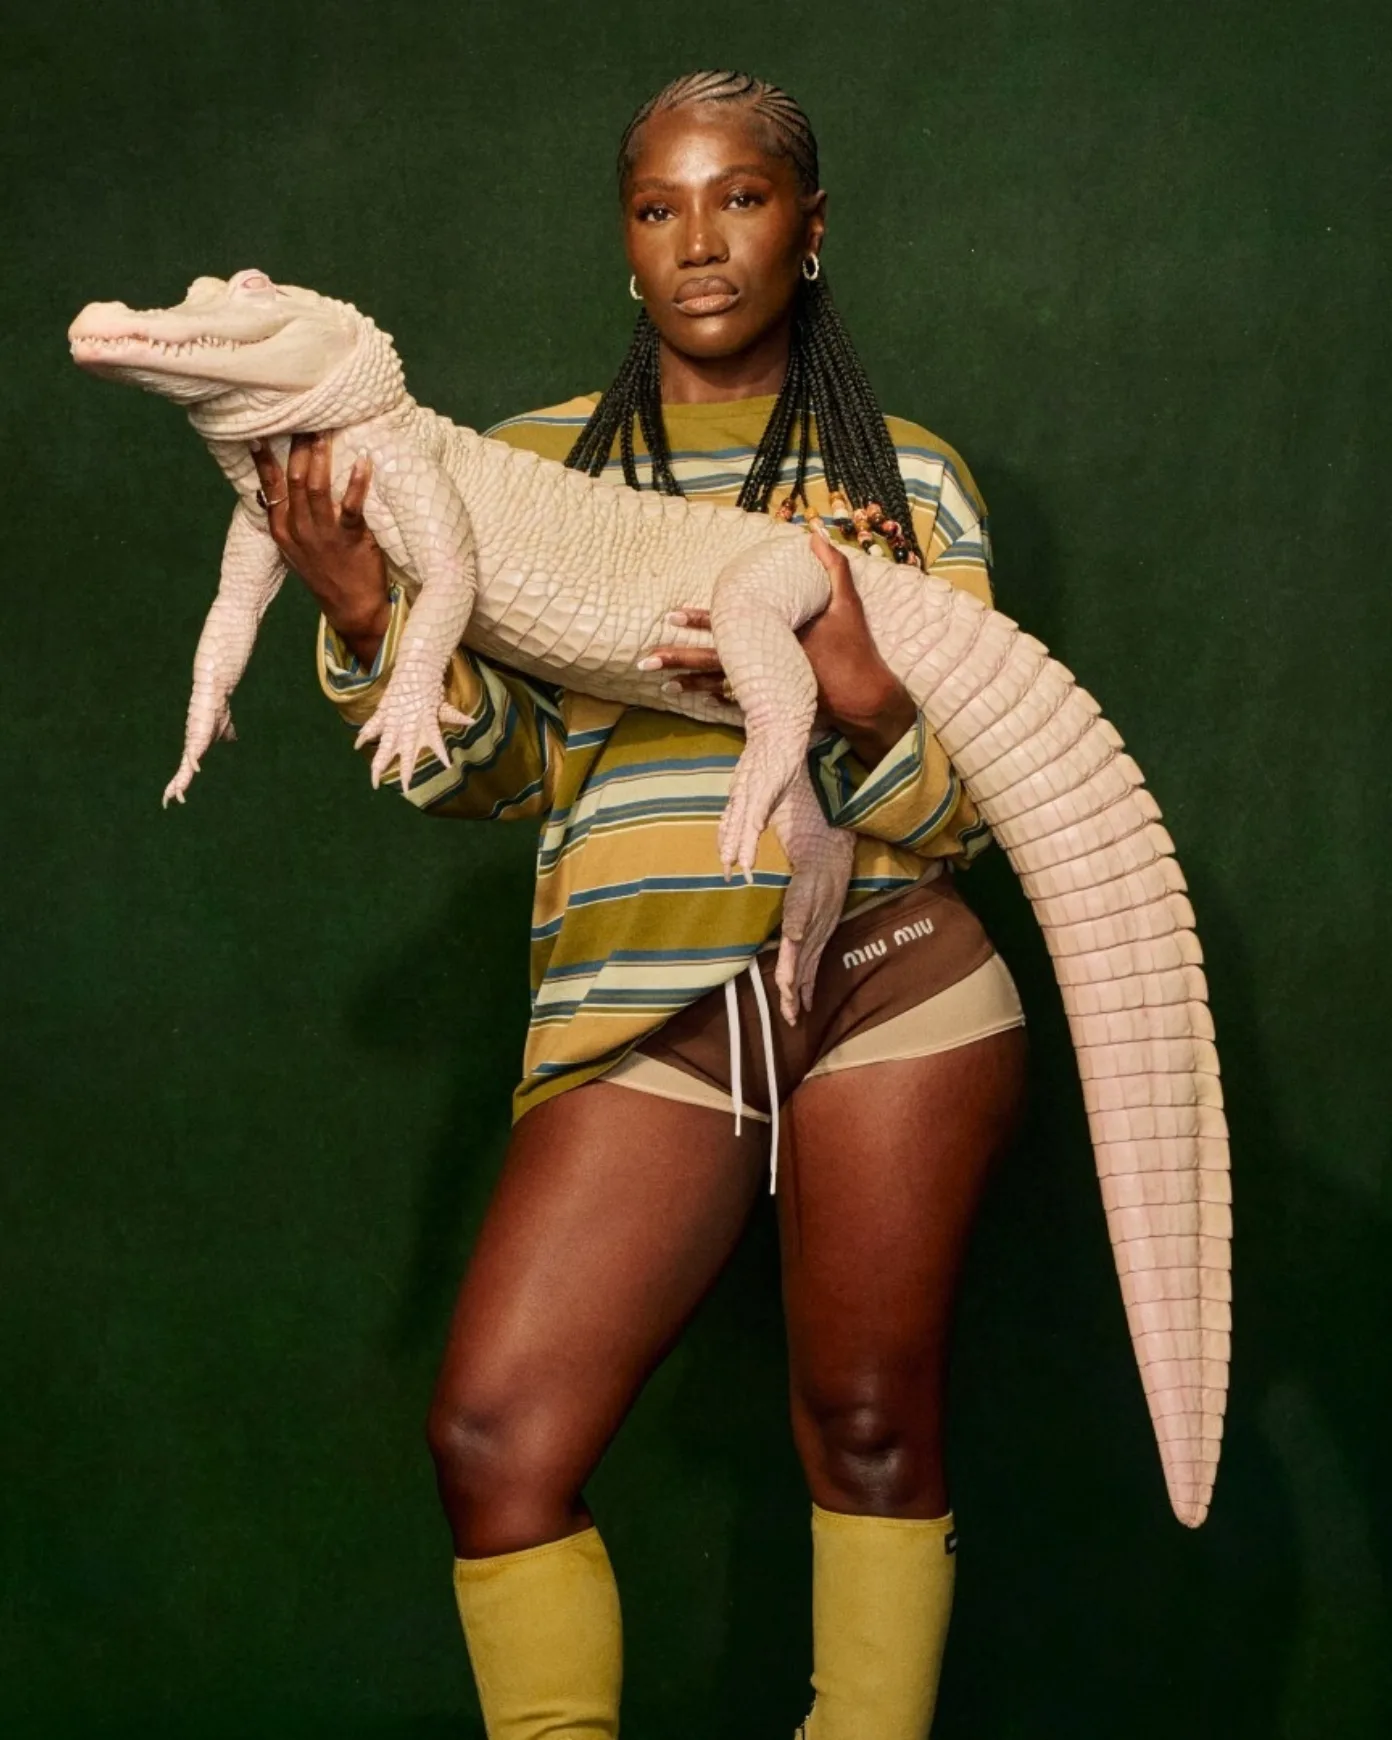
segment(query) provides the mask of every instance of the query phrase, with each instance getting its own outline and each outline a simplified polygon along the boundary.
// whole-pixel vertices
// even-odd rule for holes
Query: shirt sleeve
[[[452,653],[445,677],[445,700],[473,719],[471,725],[443,728],[449,763],[444,767],[430,751],[423,751],[406,797],[414,806],[430,815],[482,819],[523,819],[543,816],[548,810],[565,735],[556,691],[512,672],[504,671],[462,648]],[[372,716],[388,681],[410,610],[400,578],[391,576],[389,622],[375,661],[364,669],[321,615],[317,657],[320,687],[355,731]],[[392,772],[382,783],[400,790],[399,772]],[[368,744],[362,752],[370,759],[375,746]]]
[[[949,822],[963,795],[958,777],[921,713],[907,732],[876,767],[866,771],[843,738],[831,737],[819,755],[818,777],[825,793],[829,778],[835,782],[827,812],[832,824],[874,837],[894,846],[917,851]]]

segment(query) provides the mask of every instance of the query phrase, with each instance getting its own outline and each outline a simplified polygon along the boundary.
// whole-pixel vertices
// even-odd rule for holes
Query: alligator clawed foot
[[[794,738],[790,754],[787,744],[761,739],[747,743],[733,774],[726,808],[721,820],[718,837],[720,856],[727,880],[736,866],[751,879],[761,838],[773,812],[797,772],[802,757],[800,747]]]
[[[781,940],[775,974],[781,1013],[789,1025],[795,1025],[799,1011],[811,1008],[819,961],[841,915],[854,851],[854,836],[842,830],[833,830],[826,856],[814,864],[795,868],[784,898]]]
[[[357,749],[376,742],[377,748],[371,763],[371,783],[376,790],[396,762],[403,793],[408,792],[416,775],[421,752],[427,749],[442,768],[451,762],[441,726],[466,726],[474,723],[473,717],[436,698],[424,702],[408,700],[394,703],[390,690],[370,720],[362,726],[354,742]]]
[[[237,741],[229,705],[225,702],[213,711],[210,723],[191,727],[186,737],[185,747],[177,773],[166,786],[162,795],[162,807],[167,807],[171,801],[185,803],[185,794],[195,775],[201,771],[201,758],[215,741]]]
[[[176,801],[181,804],[185,803],[185,794],[198,768],[189,755],[185,753],[181,760],[178,771],[164,789],[162,797],[162,807],[166,809],[171,801]]]

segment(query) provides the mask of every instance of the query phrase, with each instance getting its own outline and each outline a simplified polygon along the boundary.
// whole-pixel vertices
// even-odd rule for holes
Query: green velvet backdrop
[[[64,325],[90,297],[165,304],[196,274],[252,266],[353,299],[395,333],[417,397],[475,425],[606,381],[631,321],[609,183],[617,132],[649,89],[694,64],[748,64],[793,88],[817,122],[831,197],[828,267],[886,408],[928,423],[969,457],[994,513],[1000,602],[1085,676],[1145,766],[1187,868],[1207,955],[1234,1136],[1237,1316],[1230,1428],[1212,1521],[1191,1536],[1169,1518],[1111,1271],[1076,1081],[1048,962],[1002,853],[987,854],[967,888],[1022,982],[1035,1040],[1033,1115],[985,1210],[962,1303],[951,1436],[963,1552],[940,1735],[1360,1739],[1392,1732],[1388,1703],[1388,744],[1388,31],[1382,1],[987,0],[970,6],[486,3],[286,7],[53,0],[5,23],[3,348],[5,447],[4,1156],[0,1174],[0,1732],[17,1736],[443,1736],[478,1732],[420,1425],[454,1284],[500,1157],[523,1024],[531,830],[429,824],[369,784],[312,676],[312,610],[297,587],[275,607],[239,698],[240,743],[212,754],[185,810],[157,803],[177,758],[191,649],[212,592],[229,494],[200,445],[168,406],[80,378],[65,356]],[[807,1508],[787,1438],[772,1224],[762,1210],[732,1270],[621,1435],[591,1489],[627,1597],[630,1731],[637,1736],[785,1736],[806,1707]]]

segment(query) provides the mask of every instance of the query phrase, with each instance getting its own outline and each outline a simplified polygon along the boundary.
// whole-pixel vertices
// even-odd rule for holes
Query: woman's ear
[[[812,253],[819,252],[825,235],[827,195],[826,190],[822,189],[815,194],[807,197],[805,205],[805,248]]]

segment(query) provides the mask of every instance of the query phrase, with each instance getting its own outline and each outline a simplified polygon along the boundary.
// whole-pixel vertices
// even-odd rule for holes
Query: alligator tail
[[[1227,1131],[1202,955],[1174,846],[1136,764],[1094,700],[1040,642],[962,589],[949,589],[934,646],[919,659],[907,681],[970,795],[1019,876],[1047,939],[1075,1047],[1113,1250],[1131,1334],[1173,1508],[1181,1522],[1196,1528],[1207,1514],[1220,1451],[1228,1379],[1231,1311],[1231,1200]]]

